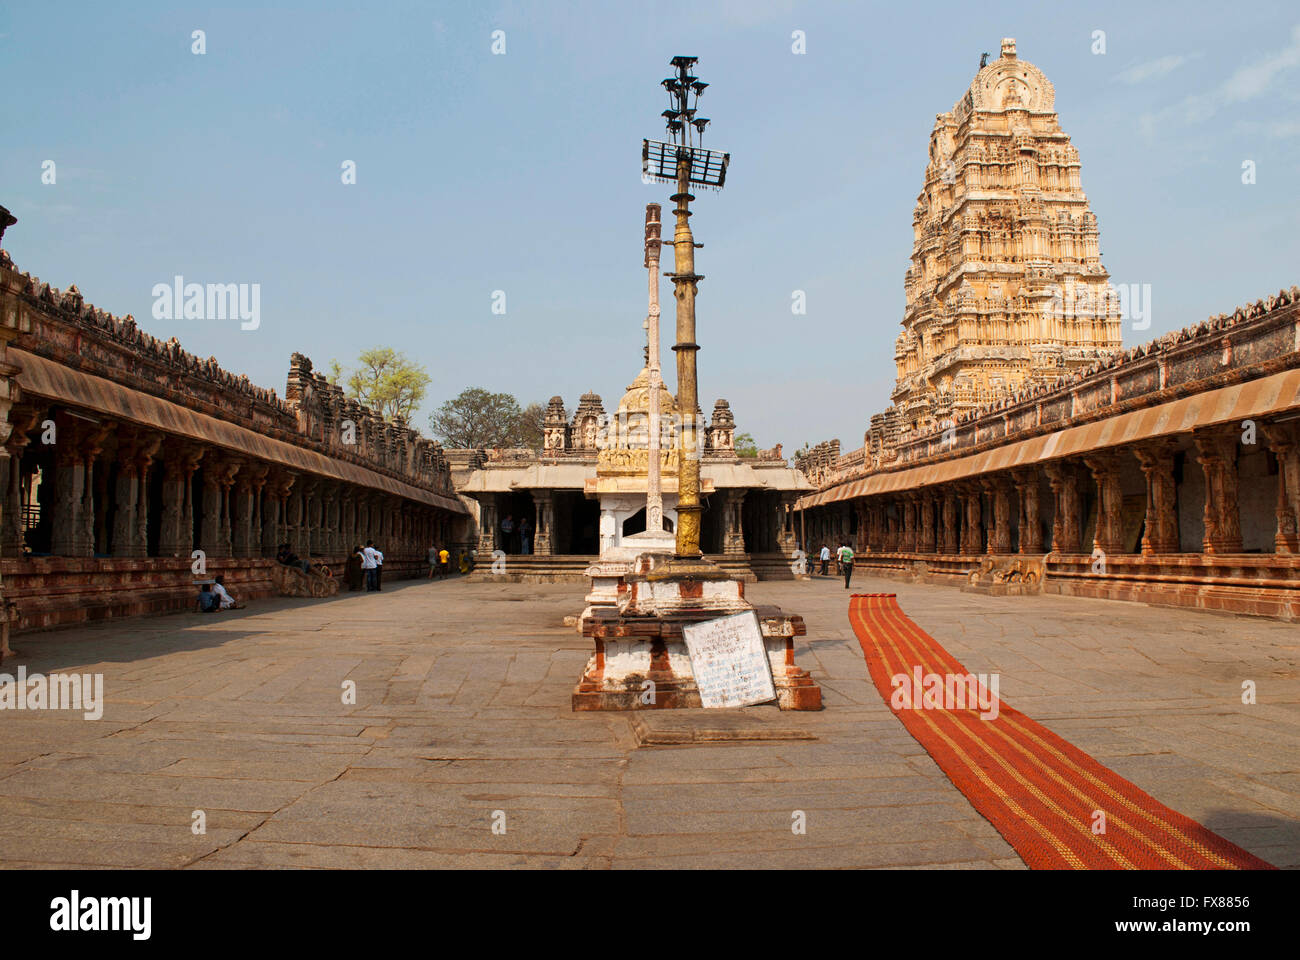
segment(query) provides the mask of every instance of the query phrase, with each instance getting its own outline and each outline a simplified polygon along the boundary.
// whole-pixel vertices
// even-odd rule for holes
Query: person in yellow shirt
[[[450,572],[450,552],[444,547],[438,552],[439,566],[439,571],[440,575],[444,580]]]

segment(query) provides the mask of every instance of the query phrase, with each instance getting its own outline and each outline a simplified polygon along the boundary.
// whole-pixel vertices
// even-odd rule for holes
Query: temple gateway
[[[570,419],[559,395],[549,400],[543,450],[451,451],[459,492],[477,505],[479,567],[475,576],[584,581],[584,572],[594,559],[624,545],[624,538],[645,531],[649,453],[650,369],[645,366],[632,381],[612,415],[606,414],[599,394],[584,393]],[[701,483],[705,506],[701,531],[701,549],[727,572],[742,579],[792,578],[791,558],[798,543],[791,510],[799,497],[812,491],[813,485],[787,462],[780,446],[743,457],[735,450],[736,422],[727,401],[719,398],[705,429],[701,461]],[[664,426],[660,447],[665,529],[675,526],[678,466],[677,429],[681,419],[674,396],[660,386],[660,408]],[[526,518],[533,532],[530,555],[522,555],[519,533],[505,534],[501,523],[508,518],[516,525]],[[494,555],[508,558],[495,575],[486,560]]]

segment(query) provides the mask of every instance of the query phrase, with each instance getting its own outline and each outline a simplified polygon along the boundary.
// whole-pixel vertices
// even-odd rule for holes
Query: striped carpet
[[[979,703],[971,703],[953,683],[944,697],[937,680],[928,685],[919,682],[931,676],[967,675],[963,666],[900,610],[895,594],[854,594],[850,602],[850,620],[866,656],[870,674],[880,694],[953,783],[1010,844],[1029,867],[1036,869],[1272,869],[1270,865],[1192,820],[1172,810],[1030,718],[999,701],[993,711],[991,692],[981,684]]]

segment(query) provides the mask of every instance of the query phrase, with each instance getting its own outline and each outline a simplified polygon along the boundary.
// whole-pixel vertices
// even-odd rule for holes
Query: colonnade
[[[807,550],[848,543],[860,554],[932,554],[953,555],[1137,553],[1143,556],[1182,553],[1221,555],[1247,552],[1300,553],[1296,522],[1300,509],[1300,420],[1209,426],[1186,435],[1161,437],[1028,466],[806,508],[800,524]],[[1264,456],[1244,482],[1240,468],[1246,457]],[[1196,468],[1200,475],[1195,497],[1184,475]],[[1250,519],[1250,539],[1243,533],[1243,515]]]
[[[448,545],[457,531],[453,512],[381,490],[307,472],[199,441],[124,423],[92,418],[62,407],[51,411],[16,405],[9,419],[16,426],[5,445],[9,460],[0,469],[0,501],[3,505],[0,550],[14,557],[21,546],[40,554],[74,557],[188,557],[197,549],[210,558],[273,558],[283,543],[301,557],[343,557],[355,546],[373,538],[387,554],[421,556],[431,544]]]

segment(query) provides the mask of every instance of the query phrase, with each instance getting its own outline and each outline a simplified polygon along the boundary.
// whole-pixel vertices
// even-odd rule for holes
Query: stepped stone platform
[[[476,582],[529,583],[587,583],[586,569],[600,559],[593,555],[505,555],[500,573],[492,573],[493,561],[480,552],[478,563],[469,578]],[[707,559],[715,564],[733,579],[749,582],[764,580],[793,580],[797,578],[792,568],[794,561],[781,554],[706,555]]]

